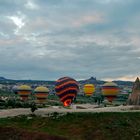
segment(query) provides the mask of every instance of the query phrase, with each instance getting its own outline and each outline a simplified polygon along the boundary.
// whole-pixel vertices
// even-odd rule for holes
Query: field
[[[101,113],[68,113],[64,115],[63,114],[59,114],[55,112],[46,117],[37,116],[33,115],[23,116],[19,116],[11,118],[6,118],[0,119],[0,140],[139,140],[140,138],[140,112],[130,112],[120,113],[116,112],[116,113],[111,112]]]

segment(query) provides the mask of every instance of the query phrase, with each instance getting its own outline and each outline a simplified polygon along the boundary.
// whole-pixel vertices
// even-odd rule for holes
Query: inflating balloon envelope
[[[92,96],[92,95],[95,91],[95,86],[92,84],[85,84],[83,90],[86,96]]]
[[[116,97],[119,92],[119,88],[117,84],[113,82],[109,82],[105,83],[102,87],[102,94],[106,97],[109,102],[112,102]]]
[[[29,95],[31,94],[32,90],[30,86],[26,85],[22,85],[17,88],[18,90],[17,89],[18,96],[19,94],[22,99],[22,100],[26,101],[24,100],[27,100]]]
[[[70,106],[76,97],[77,93],[79,90],[79,86],[77,81],[72,78],[68,77],[64,77],[59,79],[56,81],[56,84],[55,89],[56,93],[60,99],[60,100],[63,104],[65,107]]]
[[[34,90],[35,96],[37,99],[38,103],[43,103],[41,104],[45,103],[49,93],[49,89],[43,86],[40,86],[38,87]]]

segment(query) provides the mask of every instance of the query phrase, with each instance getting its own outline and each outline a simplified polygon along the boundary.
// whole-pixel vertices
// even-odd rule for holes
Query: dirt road
[[[140,111],[140,110],[136,110],[132,109],[135,107],[131,106],[125,106],[109,107],[105,107],[99,108],[98,106],[86,104],[82,104],[84,105],[74,105],[70,108],[65,108],[56,106],[52,106],[47,108],[40,108],[37,110],[35,112],[36,115],[40,115],[44,116],[50,113],[56,112],[60,113],[75,112],[130,112],[134,111],[132,112]],[[31,114],[31,110],[28,108],[18,108],[14,109],[7,109],[3,110],[5,109],[0,110],[0,118],[11,117],[21,115],[26,115]]]

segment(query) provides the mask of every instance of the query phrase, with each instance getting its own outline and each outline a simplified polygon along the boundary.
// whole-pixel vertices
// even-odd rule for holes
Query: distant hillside
[[[79,81],[81,85],[82,84],[88,84],[88,83],[97,85],[97,84],[101,85],[105,83],[106,82],[108,81],[97,80],[96,77],[91,77],[91,78],[84,80]],[[132,86],[134,82],[128,81],[123,81],[117,80],[119,81],[112,81],[119,85],[123,85]]]
[[[0,77],[0,84],[15,84],[19,83],[26,84],[49,84],[54,85],[55,83],[55,81],[51,81],[50,79],[50,81],[40,80],[17,80],[9,79],[2,77]]]
[[[118,84],[119,85],[123,85],[132,86],[134,82],[128,81],[112,81]]]
[[[0,83],[4,84],[4,83],[8,84],[23,83],[38,84],[47,84],[54,85],[55,83],[55,81],[46,80],[48,81],[42,80],[18,80],[8,79],[4,77],[0,77]],[[81,84],[89,84],[87,83],[98,85],[96,84],[101,85],[103,84],[107,81],[97,80],[96,77],[90,77],[89,79],[81,80],[78,82]],[[132,86],[133,84],[133,82],[129,81],[112,81],[118,84],[119,85],[123,85]]]
[[[0,80],[6,80],[6,78],[2,77],[0,77]]]

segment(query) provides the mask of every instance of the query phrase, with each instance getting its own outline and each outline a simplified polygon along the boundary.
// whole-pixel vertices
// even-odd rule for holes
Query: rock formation
[[[128,102],[129,105],[140,105],[140,81],[138,77],[137,78],[133,86],[132,93],[129,95]]]

